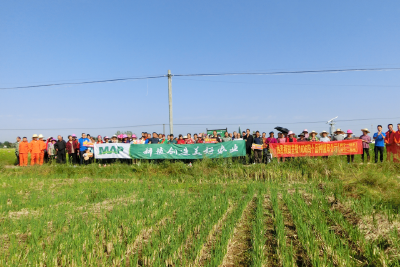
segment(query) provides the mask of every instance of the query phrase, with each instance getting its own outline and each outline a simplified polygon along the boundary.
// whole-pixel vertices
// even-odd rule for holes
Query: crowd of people
[[[99,135],[96,138],[85,133],[79,138],[74,134],[68,136],[66,142],[60,134],[56,139],[52,137],[45,139],[42,134],[33,134],[31,142],[27,137],[17,137],[16,149],[15,152],[19,166],[28,166],[28,154],[32,155],[30,165],[39,165],[56,160],[59,163],[66,163],[67,154],[71,164],[78,164],[80,165],[95,162],[94,158],[93,147],[87,144],[120,143],[143,144],[196,144],[206,142],[206,139],[210,139],[216,143],[245,140],[246,144],[246,153],[250,162],[257,163],[267,163],[271,161],[272,157],[270,152],[269,145],[273,143],[308,142],[323,142],[361,139],[363,144],[362,161],[370,162],[370,144],[374,139],[375,162],[383,161],[386,146],[387,160],[399,162],[400,156],[400,122],[395,131],[392,124],[388,124],[388,131],[384,132],[381,125],[377,125],[377,132],[373,134],[372,139],[369,135],[370,131],[365,128],[360,131],[362,134],[357,136],[350,130],[344,131],[337,129],[331,137],[328,132],[323,131],[319,134],[315,131],[308,132],[306,128],[297,137],[293,131],[283,132],[279,132],[276,139],[273,130],[267,134],[256,131],[254,135],[251,134],[249,128],[241,133],[236,131],[232,133],[225,132],[223,137],[215,131],[209,135],[200,133],[191,135],[190,133],[184,136],[180,134],[176,137],[172,134],[166,136],[163,134],[143,132],[139,137],[134,134],[130,135],[123,134],[103,137]],[[348,164],[354,161],[354,155],[347,155]],[[254,149],[252,144],[262,145],[262,149]],[[285,158],[277,159],[284,162]]]

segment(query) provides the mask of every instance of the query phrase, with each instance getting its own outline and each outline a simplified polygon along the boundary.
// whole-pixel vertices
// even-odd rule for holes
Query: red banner
[[[328,142],[307,142],[285,143],[275,143],[269,144],[271,152],[275,157],[291,157],[314,156],[319,156],[342,155],[362,154],[363,152],[362,139],[357,139],[355,140],[334,141]]]

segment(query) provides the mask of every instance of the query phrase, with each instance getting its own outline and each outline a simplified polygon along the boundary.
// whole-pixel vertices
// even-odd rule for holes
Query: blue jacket
[[[81,138],[77,141],[79,141],[80,147],[80,151],[86,151],[87,149],[87,147],[82,144],[85,142],[89,142],[91,141],[87,138]]]

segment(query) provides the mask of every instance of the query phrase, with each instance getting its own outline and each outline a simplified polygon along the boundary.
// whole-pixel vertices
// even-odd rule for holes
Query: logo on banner
[[[111,146],[111,148],[110,149],[107,145],[106,147],[99,147],[99,155],[116,154],[118,154],[124,150],[124,148],[120,146],[116,147],[117,146]]]

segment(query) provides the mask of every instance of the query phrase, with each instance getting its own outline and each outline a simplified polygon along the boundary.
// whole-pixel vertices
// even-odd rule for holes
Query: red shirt
[[[204,143],[204,140],[203,139],[199,139],[195,142],[198,143]]]
[[[183,139],[178,139],[177,144],[185,144],[185,140]]]
[[[186,144],[194,144],[195,143],[193,139],[187,139],[186,142]]]

